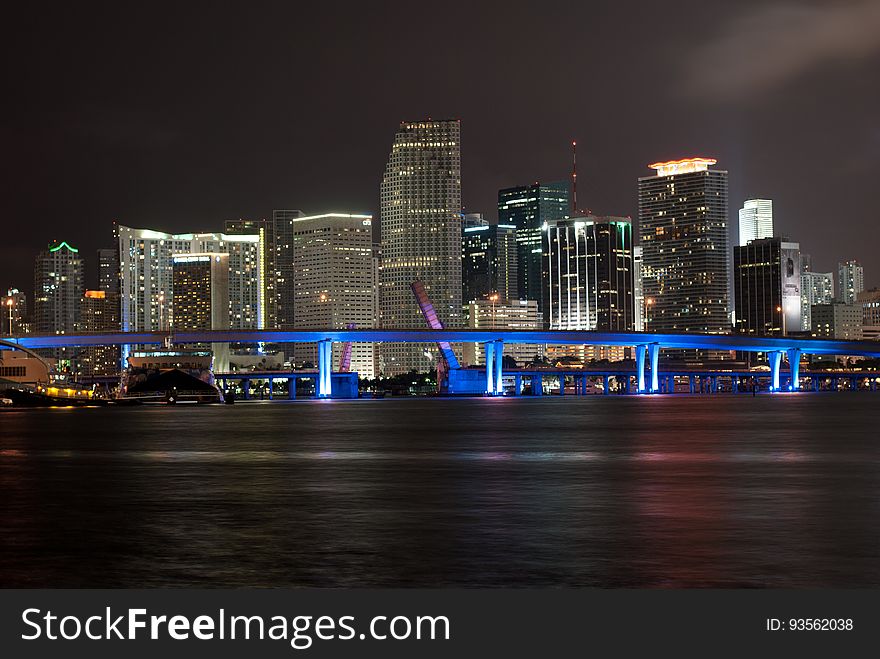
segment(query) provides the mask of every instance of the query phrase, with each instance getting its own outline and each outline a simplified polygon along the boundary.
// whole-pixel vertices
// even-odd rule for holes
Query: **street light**
[[[489,300],[492,302],[492,329],[496,329],[496,318],[495,303],[498,301],[499,297],[498,293],[494,293],[489,296]]]
[[[779,304],[776,308],[776,311],[780,313],[781,317],[782,335],[785,336],[787,335],[786,328],[786,322],[785,315],[783,311],[783,307]]]
[[[648,314],[650,306],[654,304],[654,298],[645,298],[644,303],[645,307],[644,309],[643,330],[646,331],[648,323]]]
[[[158,297],[159,313],[159,331],[164,331],[164,302],[165,298],[164,293],[160,293]]]
[[[13,328],[13,316],[14,298],[10,296],[6,300],[6,305],[8,309],[8,327],[9,335],[12,336],[14,335]]]

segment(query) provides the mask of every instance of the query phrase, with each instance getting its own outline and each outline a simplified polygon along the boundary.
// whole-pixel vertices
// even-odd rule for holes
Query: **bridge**
[[[38,349],[120,345],[181,345],[199,343],[318,343],[317,397],[331,397],[332,352],[330,348],[333,342],[408,343],[485,343],[486,364],[484,377],[478,382],[482,391],[490,395],[502,395],[502,356],[505,343],[618,346],[635,348],[637,393],[660,393],[659,349],[692,349],[767,353],[770,370],[770,391],[780,391],[782,358],[786,355],[790,368],[788,390],[799,390],[799,361],[802,355],[840,355],[880,358],[880,342],[755,336],[682,333],[608,332],[561,330],[420,329],[242,330],[220,330],[124,332],[52,335],[30,335],[0,338],[0,343],[32,350]],[[471,368],[450,372],[450,393],[477,393]],[[460,388],[456,391],[455,378]]]

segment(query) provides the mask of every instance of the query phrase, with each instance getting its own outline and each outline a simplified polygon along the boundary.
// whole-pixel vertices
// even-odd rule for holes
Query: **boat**
[[[128,357],[127,367],[123,372],[117,396],[113,403],[119,405],[146,404],[213,403],[224,403],[224,397],[213,376],[211,355],[192,352],[163,352],[141,353]]]

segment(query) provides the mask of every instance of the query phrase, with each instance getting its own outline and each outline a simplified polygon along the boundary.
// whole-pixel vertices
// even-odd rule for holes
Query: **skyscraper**
[[[263,283],[259,307],[261,311],[260,327],[275,328],[277,324],[277,295],[275,266],[276,252],[276,247],[274,235],[274,222],[264,219],[255,220],[242,218],[225,221],[225,233],[229,235],[259,235],[261,246],[258,263],[259,279]]]
[[[749,241],[774,237],[772,199],[747,199],[739,212],[739,246],[746,246]]]
[[[645,331],[646,301],[644,295],[642,280],[642,247],[639,245],[633,245],[633,270],[634,276],[633,293],[634,315],[634,331]]]
[[[854,260],[844,261],[838,264],[838,282],[839,300],[847,304],[855,304],[859,295],[864,289],[864,277],[863,268],[859,262]]]
[[[729,301],[728,176],[726,171],[708,169],[717,161],[705,158],[692,158],[681,160],[650,164],[657,175],[639,178],[639,208],[640,240],[643,251],[643,286],[645,298],[652,300],[646,322],[647,331],[721,333],[729,332]]]
[[[634,312],[633,291],[634,284],[632,227],[630,218],[614,217],[599,217],[589,215],[548,221],[544,249],[548,282],[547,307],[549,311],[549,325],[551,330],[633,331],[634,326]]]
[[[293,221],[305,215],[301,210],[275,209],[272,216],[272,236],[274,243],[274,298],[275,327],[282,329],[296,329],[294,314],[293,250]]]
[[[98,259],[98,289],[106,292],[118,294],[119,290],[119,253],[118,248],[97,249]]]
[[[495,291],[495,267],[497,256],[497,242],[494,229],[481,215],[464,215],[462,231],[462,297],[464,304],[480,299]]]
[[[83,262],[77,250],[66,242],[52,244],[37,255],[35,262],[34,331],[39,334],[62,334],[75,332],[80,318],[80,299],[84,289]]]
[[[812,327],[811,309],[813,305],[822,304],[830,304],[834,298],[834,276],[832,272],[824,273],[813,271],[810,255],[801,253],[801,287],[802,331],[811,331]]]
[[[801,282],[799,244],[784,238],[767,238],[751,241],[745,246],[734,246],[734,271],[736,328],[738,332],[761,335],[786,334],[802,331],[802,319]]]
[[[517,292],[520,299],[536,300],[547,325],[549,314],[543,299],[547,286],[547,279],[544,271],[543,248],[544,243],[543,230],[545,222],[566,217],[571,213],[570,184],[567,180],[542,184],[538,183],[527,186],[519,186],[500,190],[498,194],[498,224],[515,227],[517,248]]]
[[[110,332],[119,330],[119,306],[118,293],[111,290],[85,290],[80,302],[81,309],[78,331],[83,332]],[[77,358],[81,372],[91,375],[114,375],[119,371],[120,350],[119,346],[94,346],[80,349]],[[99,250],[99,258],[102,252],[107,250]]]
[[[172,289],[174,296],[173,328],[177,330],[217,330],[230,328],[230,255],[226,253],[191,253],[172,255]],[[213,343],[211,347],[214,359],[213,369],[218,372],[229,371],[229,345],[225,343]]]
[[[174,255],[216,253],[229,254],[228,300],[231,329],[257,329],[262,327],[261,301],[264,297],[260,275],[261,236],[257,234],[249,235],[230,235],[221,233],[175,234],[118,226],[120,268],[121,324],[124,331],[147,331],[170,328],[174,317],[174,293],[172,283],[172,264]]]
[[[374,327],[378,302],[376,272],[373,262],[372,216],[363,214],[328,213],[297,218],[292,222],[294,301],[294,315],[298,329],[345,329],[350,325],[363,329]],[[352,344],[350,368],[364,378],[375,378],[375,346],[369,343]],[[293,358],[298,362],[317,362],[317,344],[296,344]],[[339,362],[344,346],[337,342],[333,347],[334,369]]]
[[[460,124],[458,120],[402,122],[396,132],[381,186],[381,216],[382,262],[380,277],[380,310],[382,326],[386,328],[423,328],[424,320],[409,287],[416,280],[422,280],[440,321],[447,327],[459,327],[462,323],[461,205]],[[381,351],[384,373],[390,375],[415,369],[423,371],[432,369],[436,362],[436,346],[429,344],[384,344]]]

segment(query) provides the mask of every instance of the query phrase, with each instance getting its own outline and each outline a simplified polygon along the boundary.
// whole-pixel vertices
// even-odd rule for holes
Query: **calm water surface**
[[[880,397],[867,393],[770,395],[582,398],[351,401],[238,404],[234,406],[15,410],[0,411],[0,585],[7,587],[316,586],[873,587],[880,586]]]

